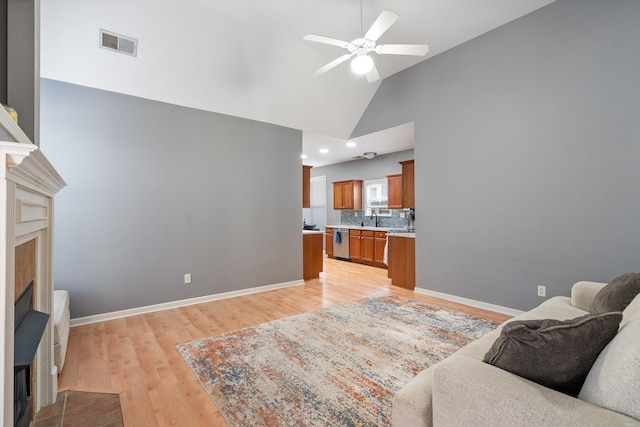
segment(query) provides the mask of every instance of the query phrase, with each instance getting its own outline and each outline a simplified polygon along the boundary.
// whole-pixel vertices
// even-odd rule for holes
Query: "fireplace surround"
[[[53,312],[53,219],[54,195],[63,188],[66,184],[38,147],[34,145],[3,109],[0,109],[0,241],[0,290],[0,340],[4,346],[0,356],[3,368],[0,372],[0,383],[3,387],[0,408],[0,419],[4,427],[14,425],[14,390],[15,308],[16,286],[15,282],[16,262],[16,247],[35,240],[35,285],[32,298],[33,309],[49,315]],[[34,414],[43,407],[54,403],[57,395],[57,370],[53,360],[53,324],[49,321],[46,325],[32,365],[34,390],[31,397]]]

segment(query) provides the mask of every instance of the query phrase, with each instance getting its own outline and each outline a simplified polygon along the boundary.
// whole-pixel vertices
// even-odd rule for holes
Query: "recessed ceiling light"
[[[306,154],[302,154],[300,157],[302,158],[300,159],[306,159],[307,157],[307,155]]]
[[[349,147],[355,147],[357,145],[356,142],[352,141],[350,141],[346,143],[346,146]]]
[[[322,154],[326,154],[329,153],[329,150],[325,148],[321,149],[318,151]]]

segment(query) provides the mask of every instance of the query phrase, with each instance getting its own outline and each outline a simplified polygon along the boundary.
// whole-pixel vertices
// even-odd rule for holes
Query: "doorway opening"
[[[310,178],[310,208],[303,208],[303,217],[306,224],[314,224],[318,230],[324,231],[326,224],[326,176],[318,176]]]

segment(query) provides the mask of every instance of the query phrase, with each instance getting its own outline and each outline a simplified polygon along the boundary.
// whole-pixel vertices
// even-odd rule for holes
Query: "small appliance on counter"
[[[318,230],[320,229],[316,228],[316,224],[306,224],[306,218],[303,222],[303,230],[320,231]]]
[[[414,223],[415,219],[415,210],[413,209],[408,209],[405,215],[407,220],[407,231],[410,232],[415,232],[415,227]]]

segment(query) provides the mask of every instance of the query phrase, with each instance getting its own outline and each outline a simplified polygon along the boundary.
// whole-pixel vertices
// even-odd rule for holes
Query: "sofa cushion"
[[[580,281],[573,285],[571,291],[571,302],[572,306],[582,309],[586,312],[590,312],[590,306],[597,293],[608,283],[584,281]]]
[[[601,351],[615,335],[622,317],[622,313],[605,313],[603,314],[589,314],[572,319],[562,321],[553,319],[515,321],[505,324],[499,337],[486,354],[483,361],[500,368],[545,386],[573,396],[577,395],[592,365]]]
[[[621,328],[628,323],[632,319],[640,314],[640,294],[637,295],[625,309],[623,312],[623,319],[620,325]]]
[[[583,400],[607,409],[627,415],[640,420],[640,339],[640,316],[635,316],[627,325],[621,328],[617,335],[602,351],[596,360],[586,379],[578,397]]]
[[[622,312],[629,304],[640,292],[640,273],[628,273],[617,277],[610,282],[597,293],[589,308],[590,313]]]

